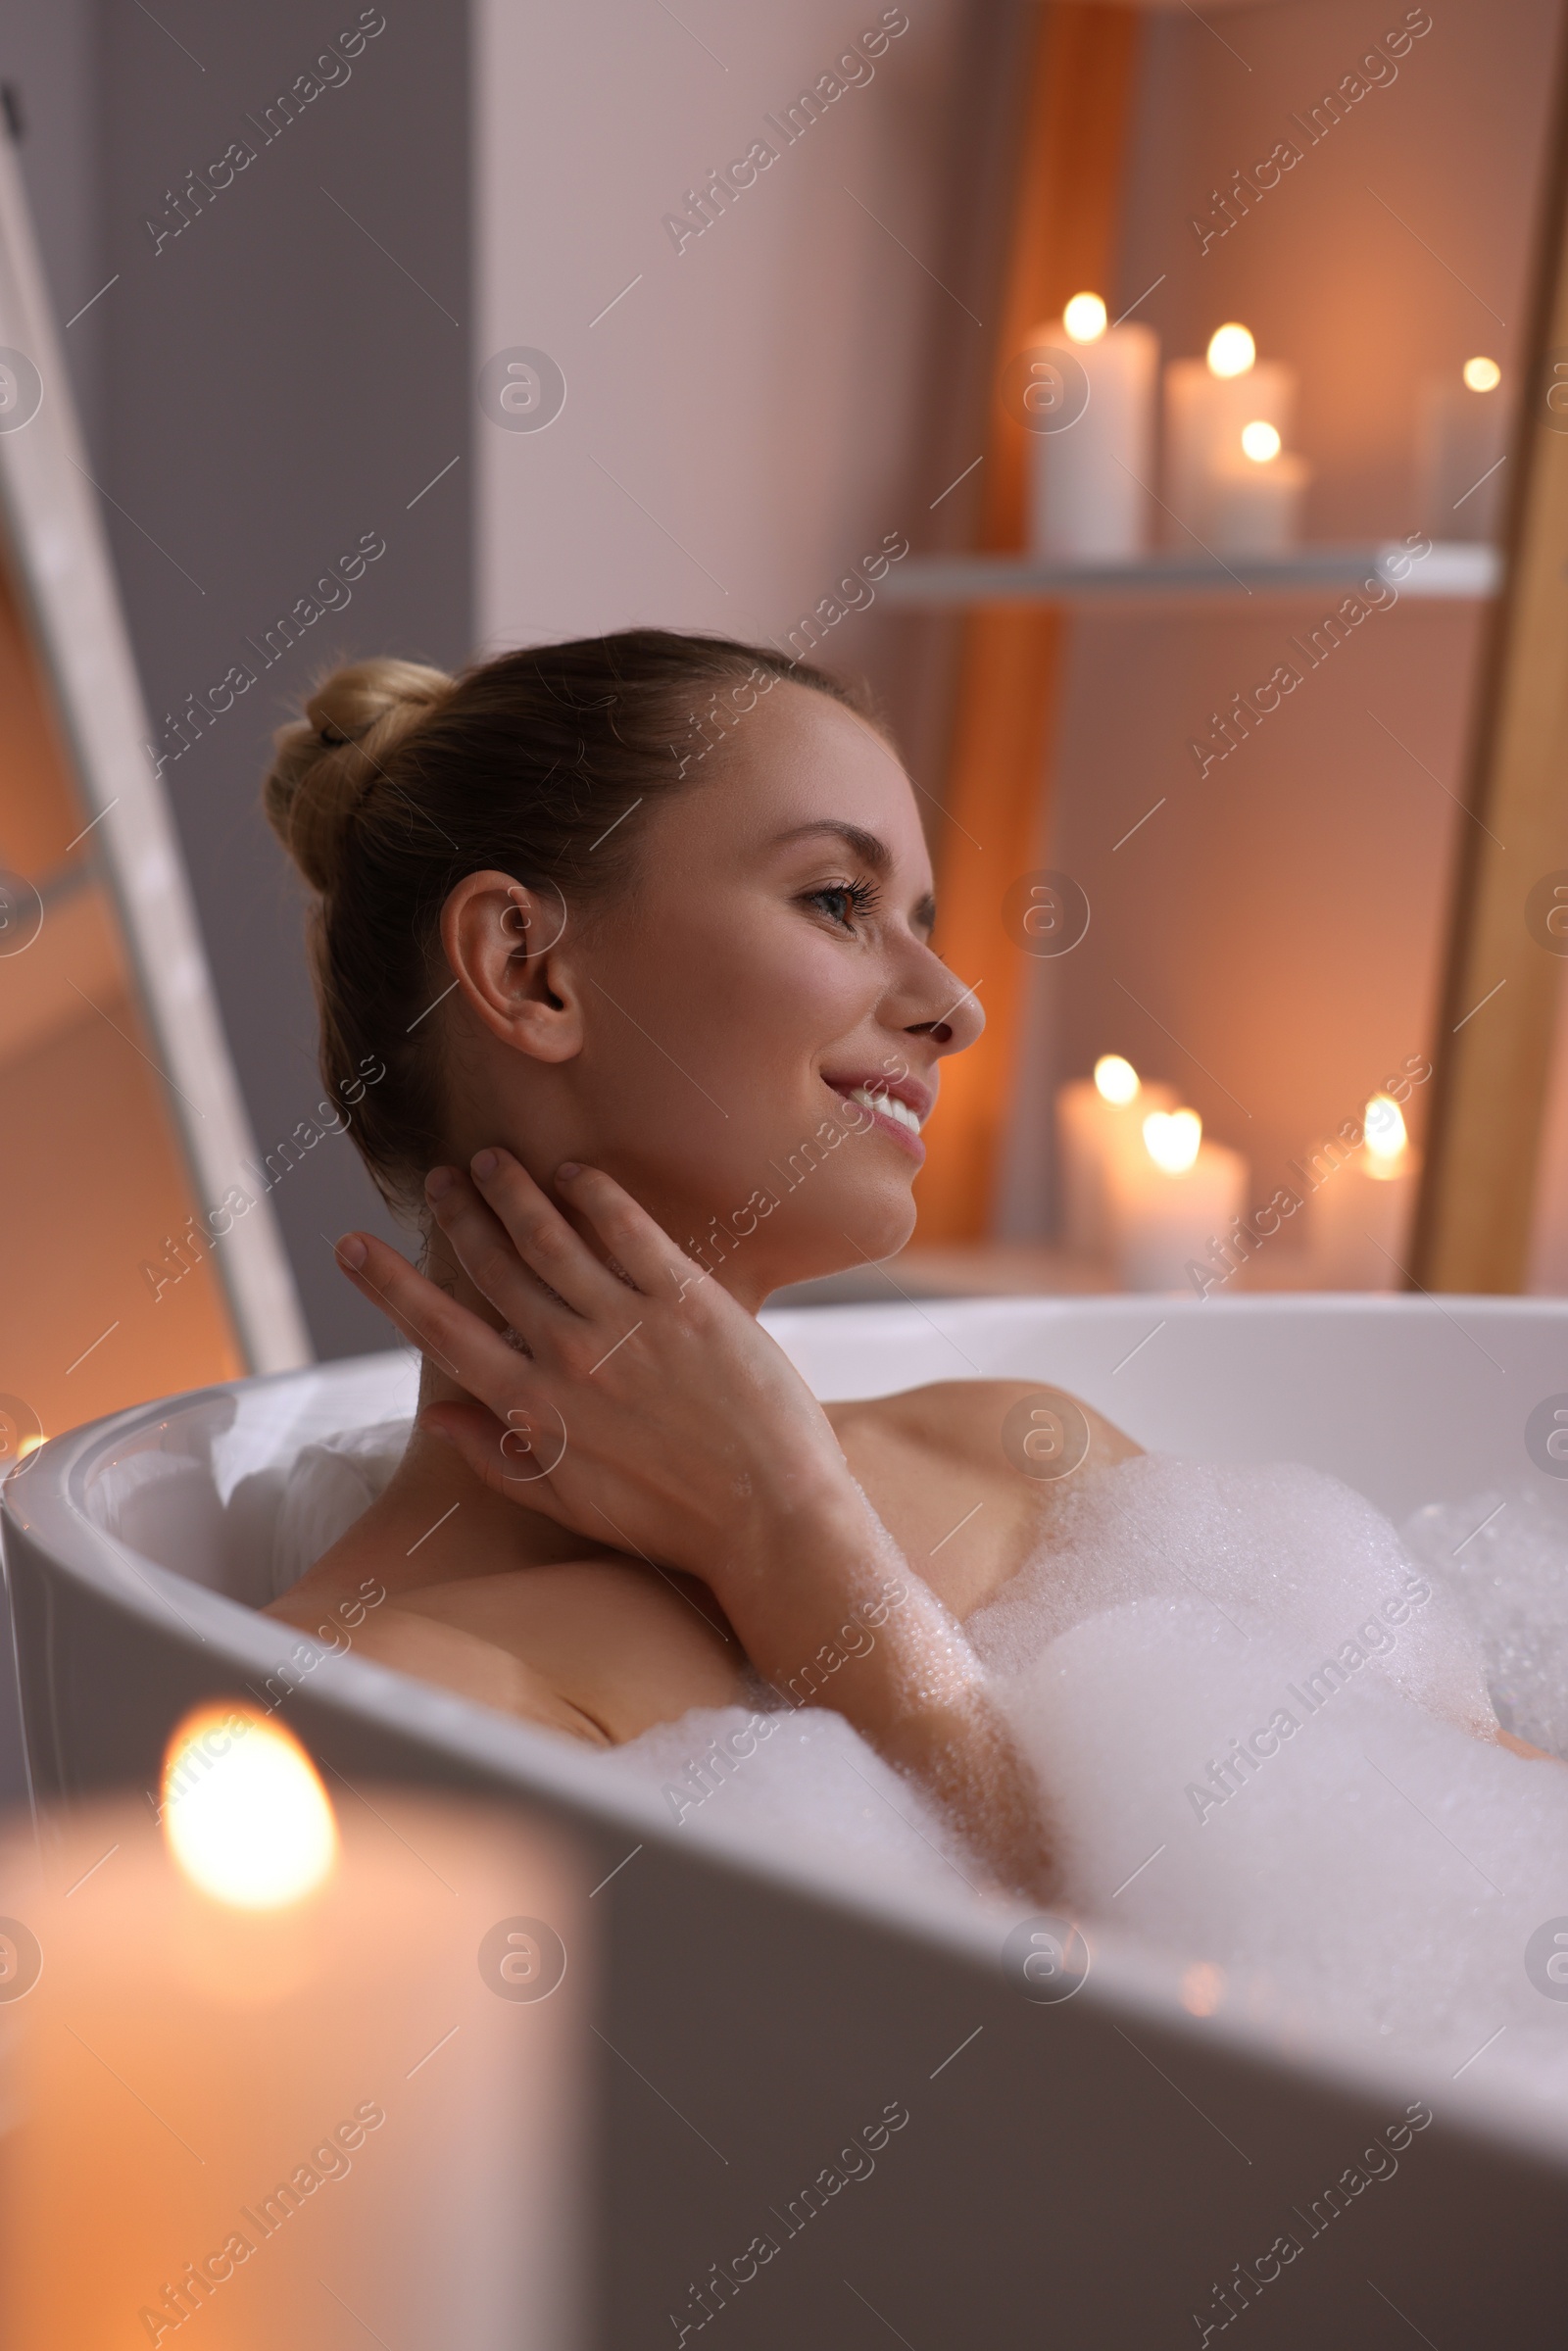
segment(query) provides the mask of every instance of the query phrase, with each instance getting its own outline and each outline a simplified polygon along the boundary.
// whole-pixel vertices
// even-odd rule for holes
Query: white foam
[[[1491,1693],[1500,1722],[1517,1736],[1561,1756],[1568,1751],[1568,1494],[1548,1499],[1536,1489],[1509,1495],[1495,1490],[1453,1504],[1434,1504],[1414,1514],[1402,1531],[1407,1549],[1456,1595],[1476,1634]]]
[[[1001,1674],[1019,1671],[1052,1640],[1093,1614],[1147,1595],[1186,1596],[1200,1603],[1242,1643],[1270,1627],[1298,1636],[1298,1666],[1303,1672],[1337,1652],[1368,1624],[1384,1624],[1386,1641],[1364,1670],[1454,1722],[1478,1729],[1492,1720],[1477,1650],[1462,1609],[1445,1586],[1391,1629],[1382,1612],[1403,1591],[1409,1561],[1392,1526],[1364,1497],[1322,1472],[1293,1465],[1265,1468],[1212,1467],[1147,1454],[1084,1479],[1069,1495],[1045,1550],[968,1626],[984,1660]]]
[[[1521,1759],[1474,1733],[1492,1725],[1488,1673],[1513,1729],[1568,1751],[1568,1545],[1558,1521],[1512,1502],[1475,1546],[1460,1544],[1499,1497],[1420,1512],[1405,1543],[1362,1496],[1307,1468],[1221,1469],[1147,1455],[1086,1478],[1067,1500],[1048,1546],[969,1627],[1043,1788],[1065,1870],[1060,1905],[1145,1940],[1203,2014],[1224,2007],[1298,2033],[1322,2024],[1430,2068],[1434,2062],[1560,2109],[1568,2084],[1568,2002],[1545,1997],[1525,1970],[1525,1945],[1544,1921],[1568,1914],[1568,1770]],[[956,1849],[930,1806],[837,1717],[810,1710],[788,1717],[686,1822],[697,1836],[715,1811],[805,1851],[830,1846],[872,1868],[951,1880]],[[738,1713],[686,1717],[606,1760],[668,1784]]]
[[[604,1755],[603,1768],[656,1783],[677,1828],[697,1838],[721,1822],[741,1827],[767,1850],[786,1848],[804,1858],[826,1851],[869,1874],[977,1888],[982,1876],[939,1809],[868,1745],[842,1716],[819,1708],[753,1713],[737,1708],[696,1710]]]

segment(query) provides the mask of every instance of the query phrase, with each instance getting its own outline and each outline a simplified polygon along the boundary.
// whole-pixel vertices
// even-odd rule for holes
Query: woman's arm
[[[1004,1884],[1044,1897],[1053,1872],[1038,1795],[960,1628],[905,1561],[851,1476],[825,1415],[779,1347],[716,1282],[699,1275],[657,1224],[604,1171],[564,1166],[556,1187],[625,1274],[612,1273],[510,1153],[478,1153],[472,1177],[436,1169],[427,1187],[433,1210],[466,1274],[527,1345],[525,1357],[382,1244],[355,1234],[339,1245],[339,1260],[358,1286],[477,1400],[427,1406],[421,1424],[451,1441],[484,1483],[598,1542],[612,1542],[704,1579],[759,1671],[793,1702],[834,1706],[892,1762],[924,1783]]]

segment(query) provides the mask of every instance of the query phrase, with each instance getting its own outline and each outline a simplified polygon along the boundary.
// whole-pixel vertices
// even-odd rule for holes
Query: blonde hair
[[[466,872],[497,868],[532,890],[555,889],[575,915],[625,886],[645,820],[662,793],[683,787],[701,759],[773,686],[790,679],[870,716],[862,694],[776,650],[646,628],[511,653],[453,677],[438,669],[391,658],[362,661],[325,677],[309,699],[303,718],[279,731],[264,793],[267,817],[315,895],[310,945],[321,1028],[321,1072],[328,1089],[357,1102],[353,1132],[374,1181],[393,1207],[417,1208],[425,1170],[441,1157],[447,1114],[437,1005],[451,982],[438,936],[443,902]]]
[[[445,671],[411,661],[382,657],[342,668],[325,678],[307,701],[304,716],[275,733],[273,762],[263,789],[268,820],[312,888],[324,897],[335,891],[346,831],[373,781],[411,730],[452,694],[455,682]]]

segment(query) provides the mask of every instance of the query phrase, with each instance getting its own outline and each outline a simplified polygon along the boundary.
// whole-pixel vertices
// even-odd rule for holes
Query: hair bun
[[[276,732],[272,764],[264,787],[264,804],[270,823],[312,888],[327,897],[336,886],[348,825],[389,755],[453,692],[454,680],[437,668],[395,659],[375,659],[338,669],[321,682],[306,704],[305,716]]]

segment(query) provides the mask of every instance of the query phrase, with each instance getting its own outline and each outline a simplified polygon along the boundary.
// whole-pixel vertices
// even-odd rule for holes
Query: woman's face
[[[626,889],[583,925],[568,925],[552,956],[551,988],[577,1012],[578,1049],[545,1068],[512,1068],[528,1095],[486,1140],[509,1142],[542,1181],[567,1155],[605,1167],[748,1305],[783,1284],[891,1253],[914,1225],[913,1184],[925,1152],[918,1134],[936,1099],[938,1062],[976,1038],[983,1022],[972,997],[930,949],[932,874],[911,788],[893,751],[869,725],[819,692],[782,680],[741,719],[710,768],[659,802],[641,829]]]

